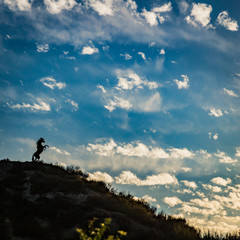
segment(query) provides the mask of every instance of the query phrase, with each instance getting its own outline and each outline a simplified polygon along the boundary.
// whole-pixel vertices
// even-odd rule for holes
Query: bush
[[[80,240],[102,240],[106,232],[109,228],[109,226],[111,223],[111,218],[105,218],[105,222],[101,223],[99,227],[95,227],[95,223],[97,219],[98,218],[93,218],[93,220],[89,221],[87,234],[83,229],[77,228],[76,230],[79,234],[79,236]],[[121,240],[121,237],[126,236],[127,234],[126,232],[119,230],[117,235],[116,236],[110,235],[104,238],[104,239],[109,240]]]

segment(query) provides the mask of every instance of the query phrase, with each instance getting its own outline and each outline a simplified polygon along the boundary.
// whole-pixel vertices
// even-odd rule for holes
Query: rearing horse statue
[[[42,143],[45,143],[45,140],[43,138],[39,138],[37,142],[36,143],[37,147],[37,151],[32,155],[32,161],[39,161],[40,159],[40,154],[48,147],[50,146],[46,145],[42,145]]]

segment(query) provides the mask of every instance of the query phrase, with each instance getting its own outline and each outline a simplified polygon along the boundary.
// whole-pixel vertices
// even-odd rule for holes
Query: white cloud
[[[185,172],[191,172],[193,170],[191,168],[187,167],[182,167],[181,169]]]
[[[179,8],[182,14],[183,12],[183,14],[186,13],[189,7],[189,4],[184,0],[183,0],[179,2]]]
[[[89,180],[98,181],[102,181],[106,183],[112,183],[114,180],[108,173],[104,172],[97,171],[93,173],[89,173],[88,176],[87,180],[88,179]]]
[[[171,184],[178,184],[178,182],[175,176],[173,176],[167,173],[163,173],[156,175],[147,176],[145,180],[143,180],[139,179],[136,175],[129,171],[123,171],[119,176],[115,178],[117,184],[128,184],[140,186],[162,185]]]
[[[193,181],[182,180],[181,182],[183,182],[186,187],[193,188],[195,190],[197,188],[197,184]]]
[[[77,111],[79,107],[78,105],[79,104],[74,101],[70,99],[67,99],[66,102],[70,103],[74,108],[75,111]]]
[[[142,52],[138,52],[139,55],[145,60],[146,60],[146,57],[144,53]]]
[[[210,15],[212,11],[212,6],[204,3],[197,3],[199,4],[193,3],[191,12],[190,16],[188,16],[186,17],[186,21],[190,24],[191,24],[196,27],[198,26],[205,27],[210,27],[209,22],[210,24]]]
[[[44,3],[46,6],[47,11],[51,13],[52,14],[57,14],[64,10],[70,10],[76,5],[77,5],[76,1],[74,0],[60,0],[62,1],[56,0],[44,0]]]
[[[171,11],[172,9],[172,7],[171,2],[169,2],[159,7],[155,7],[151,10],[154,12],[160,13],[167,12]]]
[[[218,134],[217,133],[213,135],[213,139],[216,140],[218,139]]]
[[[227,88],[222,89],[224,90],[224,93],[230,96],[235,97],[240,97],[235,93],[234,92],[234,91],[226,89]]]
[[[237,192],[233,191],[231,191],[227,197],[223,196],[215,195],[214,198],[221,204],[227,208],[233,209],[235,210],[239,210],[240,208],[240,203],[239,188]]]
[[[31,148],[35,147],[36,143],[33,139],[27,138],[21,138],[19,137],[14,139],[19,143],[26,145],[30,148]]]
[[[204,215],[204,216],[208,216],[217,214],[222,213],[220,214],[225,215],[227,214],[225,210],[223,210],[223,208],[222,204],[218,201],[212,200],[207,199],[209,198],[204,198],[202,199],[191,199],[189,203],[183,203],[183,207],[181,208],[180,209],[181,212],[184,212],[192,214],[193,213]]]
[[[160,94],[157,91],[155,94],[148,98],[142,98],[142,102],[140,98],[137,104],[136,102],[137,107],[136,108],[137,111],[150,112],[157,112],[161,110],[161,102],[162,102]]]
[[[129,110],[132,106],[132,104],[127,100],[126,99],[114,96],[114,97],[113,101],[111,98],[108,103],[108,104],[104,106],[107,109],[111,112],[117,108],[117,107],[120,108],[127,110]]]
[[[238,25],[237,21],[233,20],[228,16],[228,12],[226,11],[224,11],[220,13],[217,18],[217,22],[228,30],[233,31],[238,31]]]
[[[163,49],[160,50],[160,55],[165,55],[165,50]]]
[[[212,134],[211,132],[207,133],[209,134],[209,139],[212,139],[217,140],[218,138],[218,133]]]
[[[230,157],[225,153],[218,150],[217,154],[216,152],[215,155],[215,156],[219,158],[219,161],[220,163],[233,164],[239,161],[237,159],[233,159]]]
[[[72,154],[64,150],[60,150],[59,148],[53,147],[49,147],[49,149],[58,153],[62,155],[69,156]]]
[[[159,87],[158,83],[154,81],[142,80],[137,74],[130,70],[128,71],[123,71],[117,70],[117,73],[118,83],[116,87],[117,90],[131,90],[135,88],[137,89],[141,89],[144,87],[142,86],[147,86],[150,90],[155,89]]]
[[[98,83],[97,88],[101,89],[103,93],[106,93],[107,92],[103,86],[99,84]]]
[[[236,150],[235,156],[238,157],[240,157],[240,147],[237,147]]]
[[[225,186],[231,183],[232,182],[231,179],[228,178],[226,179],[220,177],[216,177],[212,179],[211,178],[211,182],[212,182],[219,185],[224,186]]]
[[[145,8],[141,14],[143,14],[141,15],[145,17],[147,23],[151,26],[156,26],[158,25],[157,16],[154,12],[150,11],[147,11]]]
[[[209,110],[210,112],[209,111],[208,115],[216,117],[222,117],[223,116],[223,112],[219,109],[215,109],[217,108],[209,107],[211,108],[205,108],[205,110]]]
[[[18,11],[16,10],[25,11],[30,11],[31,9],[31,2],[30,2],[27,0],[3,0],[4,3],[13,11]]]
[[[119,144],[115,143],[113,139],[111,139],[107,142],[94,144],[88,144],[87,150],[95,152],[95,154],[103,156],[107,156],[120,155],[130,157],[148,158],[155,159],[176,159],[193,158],[196,154],[186,148],[181,149],[175,148],[170,148],[166,150],[163,149],[159,147],[146,146],[146,145],[140,142],[134,142],[126,144],[125,143],[121,143]]]
[[[105,16],[110,15],[111,17],[114,13],[113,4],[113,0],[89,0],[89,5],[101,16]]]
[[[189,79],[187,75],[181,75],[181,76],[183,79],[183,81],[180,81],[176,79],[174,81],[177,85],[178,89],[188,89],[189,87]]]
[[[122,54],[119,55],[123,57],[124,57],[125,60],[129,60],[133,58],[132,57],[130,54],[126,53]]]
[[[47,44],[36,44],[37,50],[37,52],[44,52],[45,53],[49,51],[49,45]]]
[[[159,7],[155,7],[150,11],[148,11],[145,9],[144,8],[141,14],[145,19],[147,23],[151,26],[157,26],[158,24],[158,20],[161,24],[162,23],[165,21],[165,17],[161,16],[160,14],[168,12],[172,10],[172,7],[171,2],[169,2]]]
[[[177,148],[171,148],[169,149],[170,155],[171,157],[177,159],[190,158],[194,157],[195,154],[191,151],[190,151],[186,148],[181,149]]]
[[[205,189],[210,190],[213,192],[222,192],[222,188],[221,188],[217,186],[213,186],[209,184],[202,184]]]
[[[87,150],[90,151],[95,151],[96,154],[103,156],[110,156],[114,155],[114,147],[118,146],[117,145],[112,138],[111,140],[110,138],[110,141],[104,144],[88,144]]]
[[[55,88],[62,89],[66,87],[66,83],[62,82],[57,82],[54,78],[50,77],[44,77],[40,79],[40,83],[41,81],[45,86],[50,88],[53,89]]]
[[[50,105],[42,100],[41,98],[36,98],[37,103],[33,103],[32,105],[28,103],[17,104],[15,105],[10,105],[8,102],[7,105],[13,109],[29,109],[33,111],[50,111],[51,109]]]
[[[157,199],[152,197],[148,195],[144,195],[142,198],[143,200],[149,203],[154,202],[158,201],[157,200]]]
[[[99,52],[98,48],[95,48],[94,46],[90,47],[92,46],[86,46],[84,47],[83,48],[81,54],[84,55],[91,55],[96,53],[100,53]]]
[[[141,143],[137,143],[136,147],[131,144],[124,145],[122,148],[122,146],[118,146],[116,152],[119,154],[127,156],[141,157],[146,156],[149,154],[149,150],[147,146]]]
[[[179,198],[175,197],[165,197],[163,200],[165,203],[172,207],[176,206],[177,205],[182,203],[182,202]]]

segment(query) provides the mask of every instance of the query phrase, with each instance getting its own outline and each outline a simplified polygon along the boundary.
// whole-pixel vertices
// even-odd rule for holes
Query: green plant
[[[110,240],[121,240],[121,237],[126,236],[127,234],[126,232],[119,230],[117,235],[116,236],[110,235],[106,237],[104,237],[106,230],[108,230],[111,223],[111,218],[105,218],[105,222],[101,223],[99,227],[95,227],[95,223],[97,219],[98,218],[93,218],[93,220],[89,221],[87,234],[83,229],[79,228],[76,229],[76,230],[79,234],[80,240],[103,240],[101,239]]]

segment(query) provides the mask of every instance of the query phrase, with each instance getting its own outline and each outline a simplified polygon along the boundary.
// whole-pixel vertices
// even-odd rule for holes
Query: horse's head
[[[38,141],[42,143],[42,142],[45,143],[45,140],[42,138],[41,137]]]

